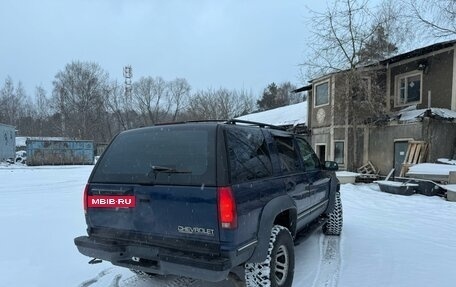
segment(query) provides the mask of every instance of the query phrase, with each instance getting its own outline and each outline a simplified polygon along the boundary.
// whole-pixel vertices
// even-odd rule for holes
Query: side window
[[[274,137],[278,150],[278,154],[281,168],[282,172],[287,173],[296,171],[300,169],[300,164],[298,155],[294,143],[293,138],[289,137]]]
[[[318,158],[315,154],[311,147],[305,140],[301,138],[297,138],[297,141],[300,152],[304,166],[305,170],[308,171],[319,169],[320,167],[319,159]]]
[[[228,155],[229,155],[230,172],[231,180],[234,183],[257,179],[266,177],[272,175],[272,166],[269,153],[267,147],[263,134],[259,128],[251,128],[239,129],[235,129],[229,129],[226,131]]]

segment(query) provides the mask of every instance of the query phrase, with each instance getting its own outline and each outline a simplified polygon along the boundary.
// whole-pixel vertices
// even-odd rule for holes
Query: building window
[[[344,141],[336,141],[334,147],[334,161],[338,163],[339,164],[344,164]]]
[[[414,72],[412,73],[400,75],[396,77],[396,105],[400,106],[403,105],[407,105],[421,102],[422,88],[422,72]]]
[[[324,105],[329,104],[329,81],[327,81],[320,84],[315,85],[315,100],[314,105],[315,107]]]

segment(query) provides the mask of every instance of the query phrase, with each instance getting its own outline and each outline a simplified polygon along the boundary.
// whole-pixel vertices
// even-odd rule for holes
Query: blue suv
[[[291,286],[294,272],[294,240],[298,232],[312,226],[322,226],[324,234],[339,235],[342,229],[342,209],[339,191],[339,184],[334,172],[338,168],[335,162],[321,162],[303,136],[291,133],[270,125],[236,120],[224,122],[194,122],[167,124],[125,131],[115,137],[97,163],[84,190],[84,207],[88,235],[75,238],[75,244],[82,254],[94,258],[92,262],[103,260],[140,272],[151,274],[175,274],[214,282],[224,280],[235,267],[242,266],[245,270],[246,286]]]

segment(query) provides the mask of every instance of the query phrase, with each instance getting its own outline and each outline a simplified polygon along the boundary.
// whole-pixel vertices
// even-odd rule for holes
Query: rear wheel
[[[246,286],[249,287],[259,286],[264,287],[268,286],[275,287],[291,287],[294,273],[294,249],[292,237],[288,229],[282,226],[277,225],[273,227],[270,238],[267,259],[261,263],[247,263],[245,266],[245,270]]]
[[[335,202],[335,206],[333,212],[328,215],[328,219],[327,221],[323,226],[323,233],[326,235],[340,235],[342,230],[343,222],[343,216],[342,205],[340,196],[340,192],[336,192]]]
[[[130,271],[134,273],[140,277],[149,277],[149,278],[158,276],[158,274],[151,273],[138,270],[134,269],[130,269]]]

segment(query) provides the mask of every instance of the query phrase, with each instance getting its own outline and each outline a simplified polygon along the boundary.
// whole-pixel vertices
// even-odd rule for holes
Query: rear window
[[[226,130],[227,145],[229,161],[231,182],[236,183],[263,178],[272,175],[272,166],[268,149],[262,131],[257,128],[235,128]]]
[[[147,128],[121,133],[115,138],[100,160],[91,180],[93,182],[107,183],[158,184],[185,185],[215,185],[215,126],[193,126],[184,125],[180,126],[168,126]]]

